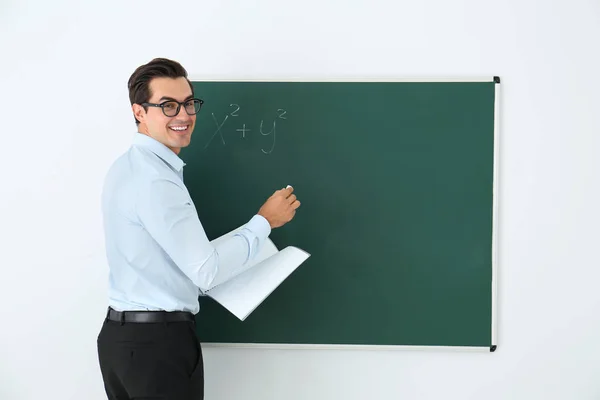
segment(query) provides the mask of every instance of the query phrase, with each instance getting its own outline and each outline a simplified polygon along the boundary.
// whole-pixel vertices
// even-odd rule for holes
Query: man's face
[[[181,106],[178,114],[172,117],[166,116],[161,107],[149,107],[147,112],[139,105],[134,105],[134,112],[137,118],[140,122],[139,128],[140,132],[147,134],[156,140],[162,143],[173,151],[178,154],[181,148],[189,145],[196,120],[196,115],[188,115],[183,105]],[[174,100],[179,102],[183,102],[193,97],[189,83],[184,77],[172,78],[161,77],[159,78],[153,78],[150,82],[150,89],[151,97],[147,102],[158,104],[168,101]]]

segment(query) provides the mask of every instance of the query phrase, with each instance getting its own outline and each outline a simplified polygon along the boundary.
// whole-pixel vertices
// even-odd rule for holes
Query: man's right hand
[[[271,195],[259,210],[258,214],[264,217],[269,223],[272,229],[280,227],[292,220],[296,213],[296,209],[300,206],[300,202],[293,193],[294,189],[291,186],[284,189],[278,190]]]

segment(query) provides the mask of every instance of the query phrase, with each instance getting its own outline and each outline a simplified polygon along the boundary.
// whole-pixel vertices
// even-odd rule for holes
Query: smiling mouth
[[[176,132],[182,132],[186,131],[189,127],[189,125],[178,125],[174,126],[171,126],[168,128]]]

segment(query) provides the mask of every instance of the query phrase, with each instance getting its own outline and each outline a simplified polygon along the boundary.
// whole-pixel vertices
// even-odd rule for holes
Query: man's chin
[[[186,147],[190,144],[191,140],[191,132],[190,134],[180,135],[179,135],[175,137],[171,137],[170,143],[175,147]]]

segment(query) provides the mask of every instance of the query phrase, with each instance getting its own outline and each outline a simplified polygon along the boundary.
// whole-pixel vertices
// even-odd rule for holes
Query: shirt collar
[[[147,148],[155,154],[166,162],[177,171],[181,171],[182,168],[186,165],[181,158],[165,145],[153,138],[145,134],[137,132],[134,136],[133,143],[135,145]]]

